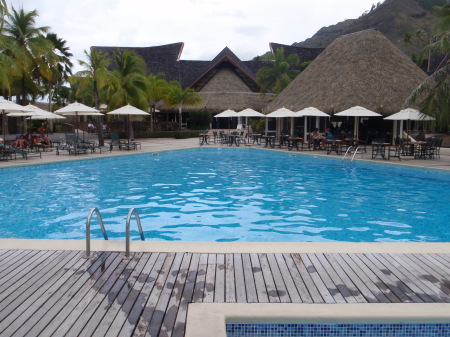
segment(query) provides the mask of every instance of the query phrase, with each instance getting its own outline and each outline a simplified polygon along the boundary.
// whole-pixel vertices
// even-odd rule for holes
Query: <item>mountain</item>
[[[293,46],[310,47],[310,48],[327,47],[336,38],[342,35],[373,28],[377,29],[406,54],[410,57],[415,54],[419,54],[425,45],[428,44],[431,29],[437,21],[437,17],[431,12],[432,7],[436,5],[440,6],[448,2],[446,0],[387,0],[377,5],[373,5],[371,10],[366,12],[357,19],[350,19],[343,21],[331,26],[321,28],[316,34],[302,42],[293,44]],[[409,37],[409,41],[405,41],[405,36]],[[417,34],[420,29],[421,33]]]

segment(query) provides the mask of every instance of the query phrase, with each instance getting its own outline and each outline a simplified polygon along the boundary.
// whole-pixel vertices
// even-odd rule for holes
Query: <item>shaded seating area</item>
[[[120,150],[136,150],[141,147],[141,143],[122,139],[121,140],[118,134],[119,133],[110,133],[111,139],[112,140],[108,143],[110,152],[112,151],[114,147],[118,148]]]

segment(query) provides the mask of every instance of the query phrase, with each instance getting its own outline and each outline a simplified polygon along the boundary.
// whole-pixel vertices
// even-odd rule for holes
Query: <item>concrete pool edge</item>
[[[130,248],[131,252],[181,252],[204,253],[431,253],[450,253],[450,243],[446,242],[428,243],[424,242],[390,243],[376,243],[334,242],[297,242],[293,243],[283,242],[199,242],[177,241],[130,241]],[[42,250],[86,250],[86,240],[60,240],[38,239],[0,239],[0,249],[19,250],[19,249]],[[91,251],[125,251],[125,241],[107,240],[91,240]]]
[[[281,303],[190,303],[188,308],[185,337],[207,337],[211,336],[226,337],[226,323],[296,323],[300,324],[329,323],[365,324],[396,323],[406,324],[421,323],[450,323],[450,303],[422,303],[418,304],[400,303],[393,304],[389,303],[366,303],[332,304]]]

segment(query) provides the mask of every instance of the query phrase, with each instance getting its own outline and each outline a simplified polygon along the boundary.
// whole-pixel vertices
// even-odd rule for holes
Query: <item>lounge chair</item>
[[[118,147],[121,151],[122,149],[129,150],[136,150],[137,146],[141,146],[139,142],[130,142],[126,140],[122,140],[120,139],[118,134],[116,133],[110,133],[111,138],[111,142],[109,142],[110,148],[110,153],[113,149],[113,147]]]

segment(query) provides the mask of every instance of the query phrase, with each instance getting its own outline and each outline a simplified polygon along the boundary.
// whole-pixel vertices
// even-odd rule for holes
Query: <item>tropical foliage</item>
[[[256,75],[256,80],[261,87],[261,91],[264,92],[271,91],[278,94],[301,72],[297,68],[301,62],[297,54],[290,54],[287,58],[284,55],[284,48],[278,48],[274,54],[271,53],[266,55],[265,63],[268,65],[260,69],[259,69]]]
[[[201,103],[202,99],[200,95],[192,89],[190,88],[183,89],[178,81],[171,81],[169,84],[169,91],[167,97],[166,103],[172,106],[174,105],[178,105],[179,118],[178,120],[179,126],[179,130],[181,130],[182,124],[182,111],[183,105],[197,105]]]
[[[447,64],[442,67],[416,88],[406,102],[406,106],[414,104],[418,104],[423,112],[429,115],[437,118],[437,125],[441,128],[447,128],[450,124],[450,64],[447,60]],[[435,11],[440,19],[434,30],[437,39],[427,47],[444,55],[443,61],[448,59],[450,48],[450,4],[439,7],[435,7]]]

